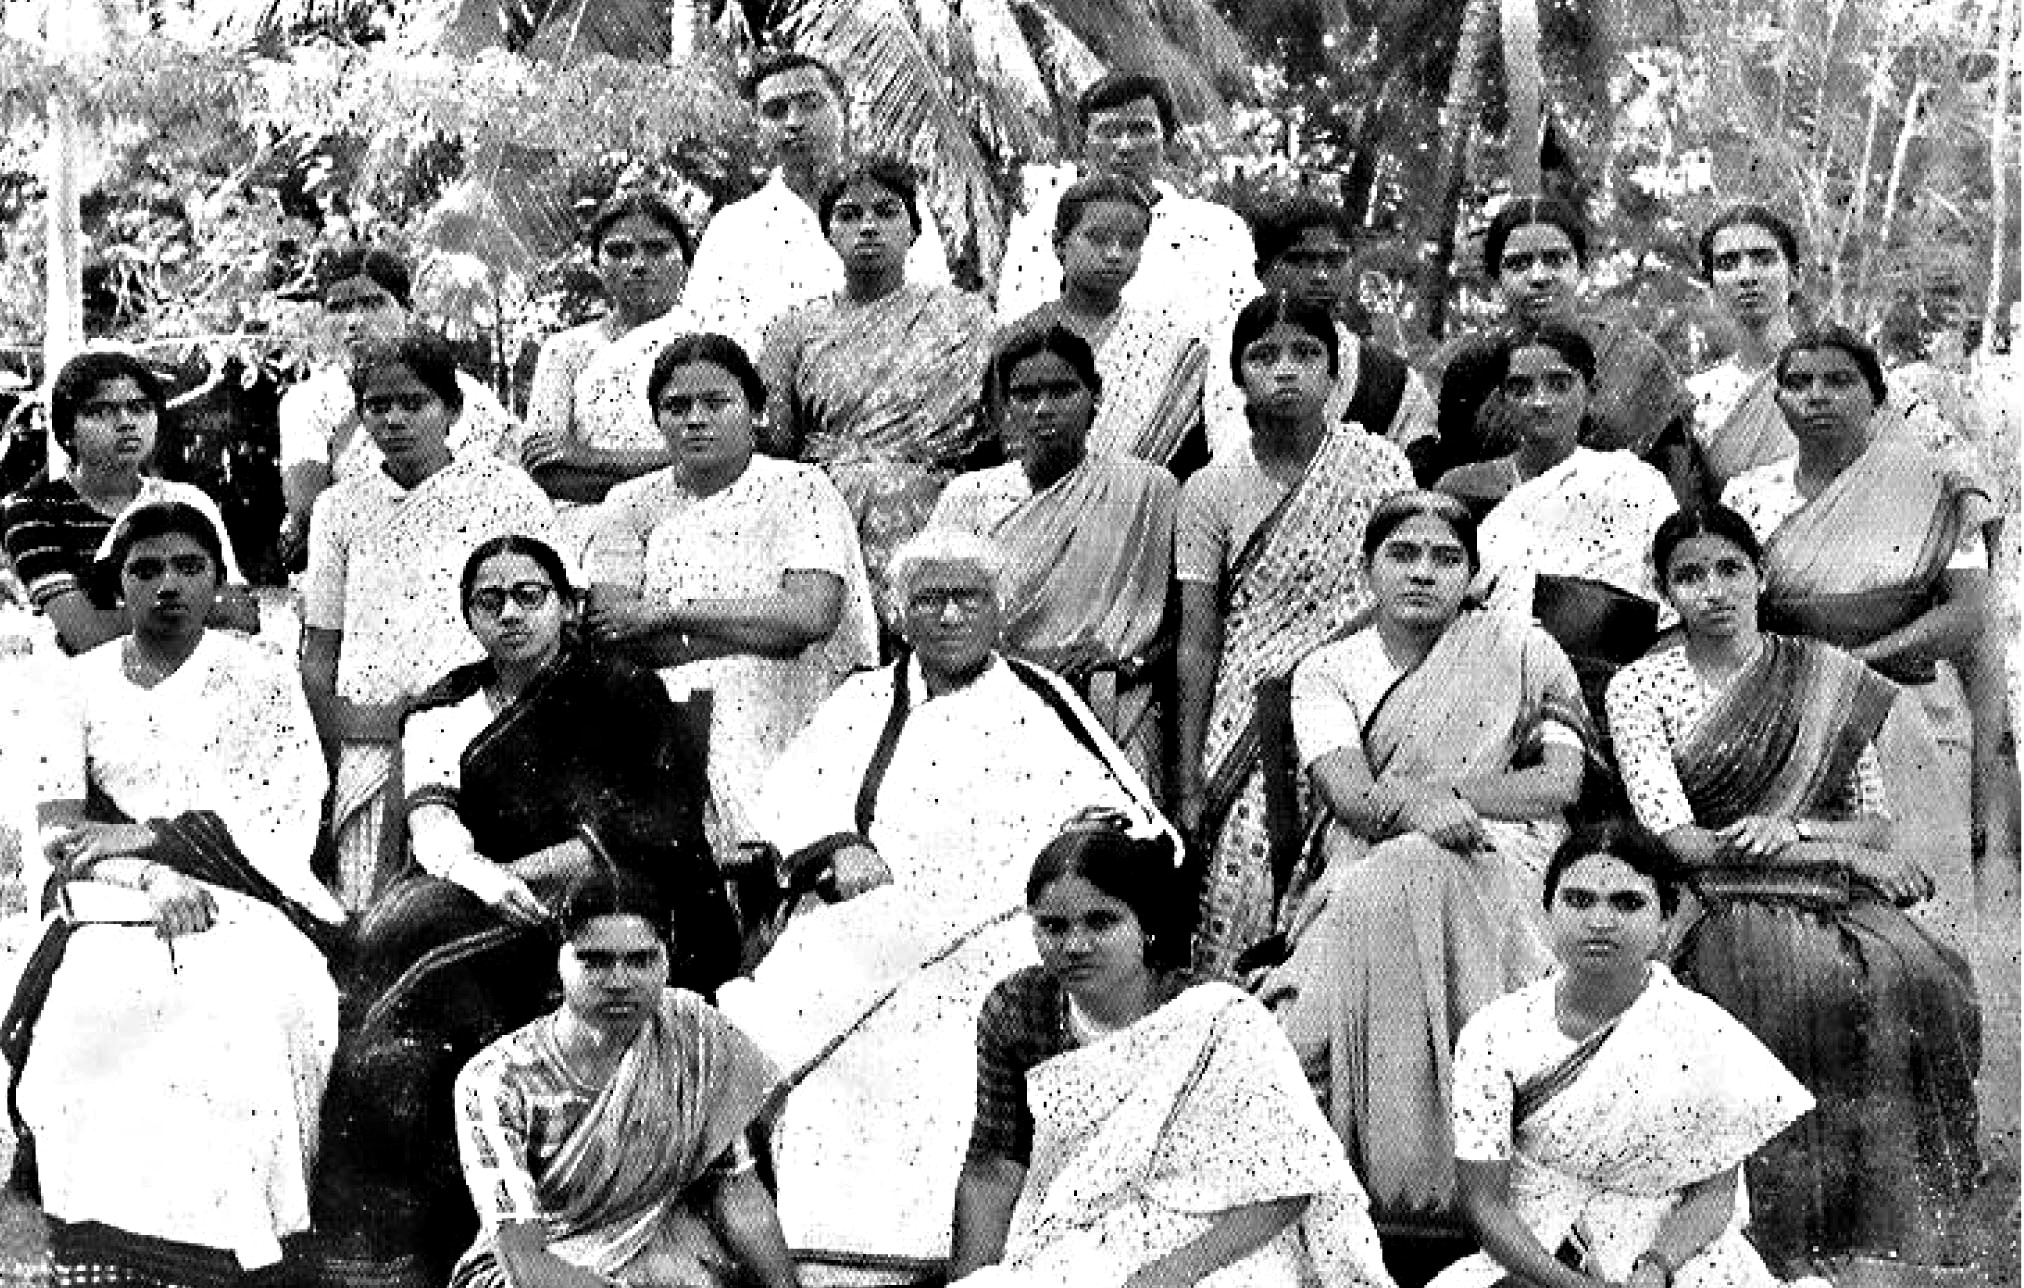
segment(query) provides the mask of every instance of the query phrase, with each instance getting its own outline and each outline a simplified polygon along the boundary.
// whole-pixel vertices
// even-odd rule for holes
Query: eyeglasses
[[[471,593],[469,605],[472,612],[489,617],[497,617],[503,612],[509,600],[515,606],[525,611],[536,611],[547,605],[555,594],[555,588],[547,582],[520,582],[507,587],[485,587]]]
[[[907,597],[906,606],[910,613],[939,615],[952,606],[968,617],[982,612],[990,601],[990,591],[978,588],[951,588],[947,589],[924,589],[913,592]]]

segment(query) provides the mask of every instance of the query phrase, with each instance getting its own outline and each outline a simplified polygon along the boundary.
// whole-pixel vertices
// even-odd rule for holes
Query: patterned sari
[[[1544,1248],[1557,1248],[1570,1239],[1584,1251],[1585,1270],[1609,1282],[1623,1283],[1687,1188],[1737,1167],[1810,1108],[1813,1099],[1764,1047],[1718,1006],[1678,984],[1663,966],[1653,965],[1644,991],[1618,1018],[1581,1041],[1565,1059],[1507,1089],[1512,1132],[1510,1198],[1518,1217]],[[1748,1206],[1740,1194],[1727,1229],[1678,1269],[1679,1288],[1771,1288],[1776,1282],[1743,1233]],[[1435,1288],[1492,1288],[1507,1272],[1485,1253],[1453,1264],[1434,1281]],[[1504,1016],[1525,1008],[1550,1021],[1557,976],[1493,1005]],[[1489,1030],[1472,1024],[1457,1052],[1458,1064],[1497,1055],[1470,1049]]]
[[[1412,485],[1396,454],[1375,450],[1383,443],[1356,424],[1334,424],[1301,479],[1250,539],[1225,578],[1224,643],[1203,749],[1205,791],[1201,831],[1212,860],[1203,895],[1203,914],[1194,963],[1203,976],[1226,974],[1241,952],[1273,929],[1274,905],[1260,748],[1257,693],[1261,681],[1285,677],[1301,657],[1346,630],[1362,610],[1367,595],[1359,556],[1364,524],[1382,498]]]
[[[1711,996],[1746,1025],[1815,1094],[1818,1111],[1760,1152],[1748,1166],[1757,1240],[1774,1264],[1797,1264],[1808,1255],[1883,1254],[1924,1261],[1944,1254],[1953,1207],[1979,1174],[1974,1079],[1980,1055],[1980,1016],[1966,962],[1845,867],[1773,862],[1704,868],[1693,882],[1706,910],[1684,930],[1675,959],[1683,980]],[[1817,642],[1766,635],[1767,646],[1674,748],[1674,758],[1697,824],[1717,828],[1745,815],[1829,817],[1859,753],[1880,727],[1895,695],[1893,686],[1853,658]]]
[[[1336,822],[1327,823],[1327,869],[1294,920],[1292,957],[1276,976],[1297,991],[1281,1017],[1381,1215],[1397,1220],[1440,1220],[1452,1209],[1455,1182],[1450,1139],[1450,1052],[1465,1021],[1493,999],[1538,977],[1551,961],[1538,919],[1540,873],[1567,829],[1559,818],[1528,822],[1488,821],[1489,846],[1471,853],[1454,853],[1411,831],[1372,842]],[[1548,720],[1585,734],[1589,725],[1575,674],[1564,656],[1538,628],[1503,614],[1472,610],[1461,614],[1418,666],[1400,678],[1365,720],[1361,745],[1373,782],[1408,782],[1499,773],[1537,757]]]
[[[875,588],[894,549],[924,526],[945,483],[977,449],[981,434],[976,407],[992,329],[988,305],[979,297],[951,288],[909,284],[875,302],[859,303],[835,296],[791,309],[768,328],[761,368],[772,391],[771,412],[775,428],[793,431],[795,458],[821,465],[851,505]]]
[[[1263,1008],[1230,985],[1197,985],[1121,1032],[1042,1062],[1027,1078],[1035,1128],[1033,1155],[1000,1262],[958,1282],[971,1288],[1042,1288],[1123,1283],[1136,1271],[1203,1234],[1220,1214],[1239,1207],[1293,1198],[1307,1199],[1303,1217],[1253,1254],[1198,1281],[1205,1288],[1286,1288],[1317,1283],[1333,1288],[1390,1288],[1358,1180],[1303,1084],[1299,1069]]]
[[[509,1167],[530,1169],[550,1252],[573,1265],[613,1280],[649,1259],[685,1265],[699,1286],[745,1282],[712,1271],[732,1261],[688,1192],[740,1140],[764,1108],[773,1080],[773,1068],[758,1049],[698,998],[669,989],[605,1086],[579,1111],[572,1106],[550,1117],[537,1110],[517,1127],[533,1128],[523,1146],[536,1157],[510,1159]],[[463,1146],[474,1184],[499,1167],[499,1143],[474,1125],[489,1105],[471,1113],[470,1098],[502,1090],[513,1104],[548,1105],[563,1097],[542,1097],[575,1081],[543,1018],[485,1051],[458,1085]],[[450,1280],[452,1288],[507,1288],[512,1282],[496,1254],[496,1228],[486,1228],[459,1262]]]

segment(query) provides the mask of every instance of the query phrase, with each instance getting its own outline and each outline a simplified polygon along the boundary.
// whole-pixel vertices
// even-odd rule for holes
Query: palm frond
[[[1055,98],[1060,101],[1072,101],[1086,87],[1102,77],[1106,70],[1105,62],[1041,0],[1011,0],[1011,8]]]
[[[1179,44],[1152,11],[1152,0],[1048,0],[1056,17],[1111,68],[1147,72],[1161,77],[1169,87],[1184,118],[1197,120],[1218,118],[1227,109],[1226,92],[1236,93],[1249,71],[1209,66]]]

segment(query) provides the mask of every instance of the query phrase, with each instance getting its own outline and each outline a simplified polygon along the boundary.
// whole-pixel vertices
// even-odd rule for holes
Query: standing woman
[[[1538,977],[1548,962],[1535,910],[1540,874],[1566,830],[1563,814],[1581,789],[1588,721],[1572,668],[1558,646],[1527,618],[1463,607],[1476,566],[1474,528],[1463,505],[1442,493],[1409,491],[1381,504],[1363,531],[1363,568],[1375,606],[1370,624],[1302,659],[1292,679],[1292,726],[1300,763],[1318,796],[1323,870],[1291,920],[1292,957],[1268,983],[1267,994],[1292,993],[1280,1016],[1382,1217],[1400,1225],[1443,1225],[1455,1215],[1452,1153],[1448,1137],[1449,1053],[1465,1021],[1493,999]]]
[[[1980,1019],[1966,962],[1902,909],[1932,896],[1933,877],[1893,846],[1893,824],[1873,742],[1899,692],[1871,668],[1825,642],[1765,633],[1757,621],[1768,561],[1748,523],[1732,510],[1683,511],[1663,524],[1652,551],[1664,591],[1680,616],[1684,641],[1626,667],[1609,686],[1607,708],[1617,757],[1634,814],[1685,870],[1704,911],[1681,933],[1675,961],[1682,978],[1733,1013],[1809,1088],[1817,1111],[1755,1155],[1747,1168],[1756,1242],[1782,1274],[1847,1257],[1891,1258],[1926,1267],[1967,1259],[1960,1205],[1979,1175],[1974,1081],[1980,1046]]]
[[[49,387],[51,435],[70,460],[64,477],[40,479],[0,501],[0,542],[33,607],[47,616],[65,653],[79,654],[128,631],[130,616],[118,606],[98,603],[93,567],[118,518],[132,507],[151,501],[175,500],[199,509],[221,534],[226,530],[215,503],[197,488],[145,474],[169,413],[164,389],[152,371],[132,354],[107,350],[82,353],[65,364]],[[212,626],[248,631],[258,630],[258,612],[227,543],[222,550],[221,583],[211,602]]]
[[[1875,351],[1850,331],[1828,326],[1788,342],[1775,367],[1779,405],[1798,444],[1794,455],[1734,478],[1722,499],[1745,518],[1765,548],[1765,619],[1773,629],[1815,637],[1845,649],[1888,678],[1916,687],[1934,683],[1941,660],[1955,668],[1966,691],[1973,737],[1967,789],[1935,740],[1919,690],[1896,704],[1877,739],[1892,799],[1903,812],[1901,836],[1940,879],[1942,899],[1931,913],[1966,929],[1972,914],[1971,865],[2017,862],[2016,777],[1998,633],[1988,630],[1989,564],[1987,534],[1996,518],[1987,490],[1952,459],[1900,433],[1886,404],[1887,386]]]
[[[1228,970],[1242,951],[1271,932],[1275,917],[1255,699],[1261,680],[1287,676],[1300,658],[1350,625],[1366,600],[1362,571],[1350,553],[1361,546],[1366,518],[1383,498],[1413,485],[1402,450],[1353,423],[1325,419],[1336,371],[1337,333],[1327,310],[1275,291],[1247,304],[1233,330],[1232,369],[1248,400],[1251,439],[1198,471],[1182,489],[1176,532],[1176,570],[1181,600],[1178,645],[1178,746],[1171,785],[1173,815],[1211,857],[1196,964],[1211,977]]]
[[[1601,450],[1626,449],[1657,467],[1682,498],[1693,495],[1689,434],[1694,402],[1664,354],[1650,337],[1624,320],[1584,311],[1579,297],[1589,238],[1585,221],[1570,203],[1550,196],[1512,199],[1492,218],[1484,239],[1484,272],[1497,286],[1507,312],[1503,327],[1551,321],[1582,331],[1596,356],[1596,378],[1590,391],[1589,427],[1582,444]],[[1439,361],[1438,429],[1448,469],[1504,455],[1515,443],[1515,424],[1498,392],[1494,361],[1499,335],[1497,330],[1464,337],[1449,346]]]
[[[365,347],[352,365],[359,414],[383,464],[344,479],[317,499],[303,597],[302,677],[336,779],[329,820],[338,856],[336,887],[346,907],[362,911],[403,864],[396,755],[405,706],[456,666],[481,652],[458,615],[456,587],[470,549],[489,537],[511,533],[547,535],[553,520],[549,502],[521,469],[487,453],[453,457],[449,444],[465,405],[448,343],[433,334],[417,332]]]
[[[1061,195],[1056,211],[1053,241],[1062,274],[1061,296],[1013,325],[1017,330],[1058,324],[1081,337],[1094,350],[1106,391],[1090,433],[1090,447],[1099,453],[1131,456],[1167,468],[1182,481],[1208,461],[1210,447],[1203,399],[1209,352],[1194,329],[1169,302],[1125,301],[1124,295],[1139,271],[1142,252],[1154,219],[1150,189],[1117,175],[1100,175],[1077,182]]]
[[[11,1102],[32,1139],[16,1142],[49,1220],[57,1284],[231,1285],[282,1260],[281,1241],[310,1227],[308,1171],[317,1149],[316,1109],[337,1035],[337,994],[321,951],[333,943],[343,912],[309,871],[326,777],[299,682],[286,663],[252,642],[206,628],[222,565],[221,530],[196,508],[172,501],[136,507],[115,530],[112,556],[131,633],[72,662],[74,701],[48,736],[39,820],[52,872],[45,906],[60,908],[8,1015],[5,1053],[17,1080]]]
[[[908,282],[908,257],[922,230],[916,173],[902,161],[875,157],[852,164],[824,187],[817,210],[823,232],[844,267],[841,292],[788,310],[768,327],[759,366],[772,399],[765,448],[774,455],[820,465],[850,505],[874,582],[880,584],[893,549],[924,526],[948,478],[968,466],[984,435],[975,404],[992,338],[989,305],[980,297],[949,286]]]
[[[756,453],[767,388],[738,344],[722,335],[683,336],[663,351],[652,373],[648,392],[673,460],[667,468],[616,488],[602,508],[588,563],[592,592],[586,624],[593,639],[659,672],[670,691],[709,690],[713,696],[709,757],[713,796],[733,839],[745,837],[744,804],[779,754],[848,674],[877,662],[877,619],[850,509],[821,469]]]
[[[1719,497],[1730,480],[1747,471],[1779,461],[1797,449],[1794,437],[1778,404],[1774,364],[1795,333],[1792,313],[1800,264],[1797,237],[1785,219],[1760,206],[1745,204],[1727,208],[1704,230],[1698,247],[1702,276],[1735,332],[1736,348],[1728,357],[1686,381],[1696,403],[1694,435],[1710,500]]]
[[[977,1023],[977,1114],[956,1200],[951,1276],[976,1288],[1042,1288],[1086,1284],[1191,1284],[1278,1288],[1317,1282],[1333,1288],[1390,1288],[1357,1176],[1318,1111],[1291,1051],[1260,1004],[1227,983],[1198,983],[1185,971],[1191,918],[1171,835],[1133,836],[1123,814],[1087,809],[1041,852],[1026,883],[1026,899],[1041,963],[1018,970],[992,989]]]
[[[663,341],[696,328],[676,305],[694,251],[691,237],[676,211],[655,192],[638,190],[620,193],[599,210],[589,229],[589,253],[599,272],[610,307],[604,316],[551,337],[541,348],[528,396],[521,461],[558,506],[558,525],[572,554],[580,555],[594,525],[591,509],[615,484],[665,466],[668,457],[644,398],[644,377],[653,360],[622,362],[655,333]],[[657,326],[672,314],[675,330]]]
[[[1671,857],[1649,836],[1618,823],[1588,827],[1560,847],[1544,877],[1545,906],[1558,968],[1552,976],[1492,1002],[1464,1027],[1455,1054],[1454,1139],[1463,1204],[1484,1251],[1453,1265],[1434,1281],[1436,1288],[1486,1288],[1508,1279],[1549,1288],[1664,1288],[1675,1281],[1769,1288],[1778,1284],[1743,1232],[1750,1208],[1741,1199],[1743,1162],[1812,1107],[1812,1097],[1756,1038],[1715,1002],[1682,986],[1653,958],[1662,949],[1680,898]],[[1570,1238],[1581,1248],[1578,1266],[1554,1256]]]

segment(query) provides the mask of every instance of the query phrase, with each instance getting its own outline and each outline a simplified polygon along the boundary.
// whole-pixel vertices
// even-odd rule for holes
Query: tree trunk
[[[1438,341],[1444,334],[1450,279],[1463,189],[1466,181],[1467,146],[1479,113],[1480,70],[1498,0],[1466,0],[1443,115],[1439,199],[1429,216],[1433,223],[1427,239],[1434,245],[1422,291],[1422,310],[1429,336]]]
[[[1544,88],[1539,43],[1539,14],[1537,0],[1500,0],[1500,27],[1504,70],[1508,96],[1507,148],[1513,195],[1538,194],[1541,190],[1540,163]]]

